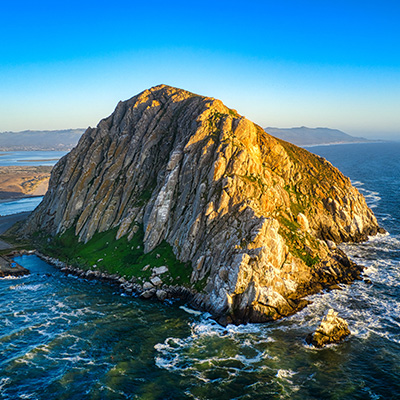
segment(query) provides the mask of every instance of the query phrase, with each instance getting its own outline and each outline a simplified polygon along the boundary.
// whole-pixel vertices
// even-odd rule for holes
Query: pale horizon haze
[[[119,101],[127,99],[148,88],[162,83],[220,99],[228,106],[263,127],[287,128],[301,126],[339,129],[354,136],[362,136],[367,138],[400,140],[400,24],[400,3],[393,1],[338,1],[334,2],[296,1],[204,2],[200,4],[183,2],[87,1],[60,3],[40,1],[3,2],[0,28],[2,47],[0,54],[0,131],[53,130],[96,126],[99,121],[111,114]]]

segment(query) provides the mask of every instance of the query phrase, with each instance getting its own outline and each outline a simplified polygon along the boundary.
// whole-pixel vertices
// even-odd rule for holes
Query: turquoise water
[[[313,152],[325,152],[324,156],[342,169],[363,192],[382,224],[391,234],[374,238],[365,244],[345,246],[347,252],[357,261],[367,267],[366,271],[373,285],[357,282],[350,286],[341,285],[343,289],[309,297],[313,303],[296,315],[275,323],[220,327],[206,313],[194,313],[182,303],[158,303],[120,295],[117,288],[64,275],[34,256],[17,257],[16,261],[30,269],[33,273],[25,278],[0,280],[0,399],[310,399],[400,399],[400,252],[399,209],[396,192],[400,170],[395,160],[400,160],[400,145],[356,144],[313,148]],[[304,337],[315,328],[331,306],[347,319],[352,335],[342,344],[318,350],[305,344]]]

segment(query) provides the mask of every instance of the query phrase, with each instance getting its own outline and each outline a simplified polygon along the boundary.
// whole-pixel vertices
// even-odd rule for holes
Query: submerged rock
[[[327,314],[323,319],[320,325],[314,333],[307,335],[306,342],[320,348],[328,344],[337,343],[341,341],[351,333],[348,328],[348,323],[337,315],[339,314],[332,309],[330,309]]]
[[[160,85],[118,104],[113,114],[100,122],[96,128],[88,128],[76,147],[54,167],[46,196],[21,230],[21,234],[44,233],[55,237],[72,231],[83,245],[97,234],[116,229],[112,250],[120,239],[131,242],[132,264],[140,252],[154,254],[153,267],[162,256],[169,269],[162,276],[164,284],[171,282],[185,285],[194,305],[210,312],[220,320],[237,323],[270,321],[294,313],[308,303],[301,297],[341,282],[349,282],[360,277],[361,269],[330,243],[365,240],[380,229],[372,212],[367,206],[363,197],[345,176],[324,159],[307,151],[268,135],[264,130],[214,98],[199,96],[181,89]],[[163,244],[170,246],[175,260],[165,260],[165,253],[158,248]],[[147,264],[137,266],[138,278],[151,267]],[[140,247],[134,240],[140,232],[143,243]],[[181,266],[174,272],[175,261],[179,261]]]

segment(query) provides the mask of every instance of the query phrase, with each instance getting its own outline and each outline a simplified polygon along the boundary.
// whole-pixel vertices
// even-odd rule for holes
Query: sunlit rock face
[[[193,302],[217,316],[222,323],[272,320],[292,313],[304,306],[303,296],[338,282],[351,282],[361,271],[339,250],[327,246],[326,242],[359,241],[377,233],[379,228],[376,219],[360,194],[342,174],[327,161],[304,150],[267,134],[258,126],[225,106],[221,101],[160,84],[118,105],[112,115],[100,122],[96,128],[89,128],[74,149],[55,166],[50,181],[49,191],[24,228],[28,234],[40,230],[55,235],[73,227],[81,242],[86,242],[96,233],[118,227],[117,238],[132,237],[138,228],[144,230],[144,249],[149,252],[165,239],[171,246],[177,259],[191,264],[191,283],[205,282],[205,289],[193,297]]]
[[[307,343],[315,346],[320,348],[330,344],[338,343],[345,339],[347,336],[351,334],[346,321],[338,316],[338,313],[331,309],[330,309],[327,314],[322,320],[320,325],[313,334],[308,335],[306,339]]]

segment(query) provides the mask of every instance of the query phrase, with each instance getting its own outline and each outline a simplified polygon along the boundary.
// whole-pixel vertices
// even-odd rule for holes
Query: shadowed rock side
[[[170,244],[177,259],[191,264],[191,282],[207,281],[204,290],[193,297],[193,302],[217,316],[221,322],[269,321],[290,314],[304,306],[303,296],[338,282],[350,282],[360,275],[360,269],[335,247],[333,242],[365,240],[379,230],[376,219],[360,194],[340,172],[325,160],[293,145],[271,137],[258,126],[224,106],[221,101],[167,86],[160,85],[118,104],[113,114],[100,122],[96,129],[89,128],[74,149],[54,167],[47,194],[24,228],[25,232],[45,231],[52,235],[61,234],[73,226],[80,241],[86,242],[96,233],[118,227],[117,239],[126,236],[130,240],[138,229],[144,229],[144,250],[148,253],[164,240]]]

